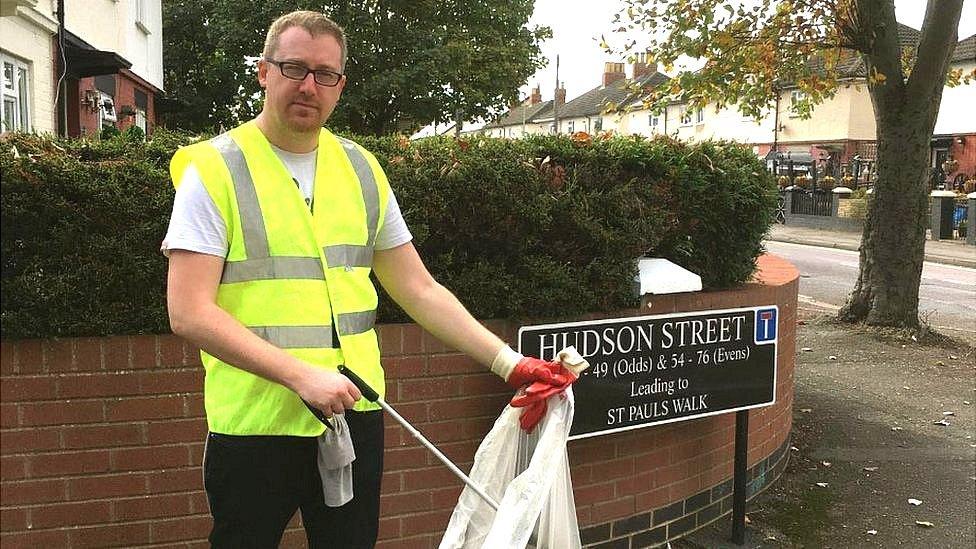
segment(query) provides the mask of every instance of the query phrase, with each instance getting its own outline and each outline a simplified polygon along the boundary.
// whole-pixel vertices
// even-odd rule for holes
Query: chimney
[[[541,90],[539,85],[532,89],[531,95],[529,101],[529,105],[535,105],[541,103],[542,99],[541,98]]]
[[[624,63],[608,63],[606,63],[603,75],[602,83],[604,87],[608,86],[615,82],[625,78]]]
[[[633,74],[632,78],[636,80],[641,77],[652,74],[656,72],[656,62],[653,66],[649,66],[647,61],[650,56],[650,54],[646,52],[637,54],[633,68]]]
[[[564,87],[564,82],[561,82],[559,88],[555,92],[554,96],[554,100],[557,105],[564,105],[566,102],[566,91]]]

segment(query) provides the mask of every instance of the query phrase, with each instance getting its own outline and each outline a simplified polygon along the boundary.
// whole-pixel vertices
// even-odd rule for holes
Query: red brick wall
[[[135,124],[135,116],[122,116],[120,112],[123,106],[131,106],[134,110],[136,106],[134,94],[137,89],[141,91],[147,95],[146,115],[147,123],[147,134],[151,134],[156,124],[155,111],[155,93],[154,88],[130,71],[122,69],[117,77],[117,92],[115,98],[118,117],[117,126],[123,130]]]
[[[98,91],[95,87],[95,81],[94,77],[81,78],[77,82],[77,96],[79,103],[77,113],[77,121],[69,120],[69,135],[73,136],[92,135],[98,135],[100,131],[98,124],[98,114],[96,108],[89,103],[82,103],[86,98],[86,92],[93,90],[95,94],[94,98],[98,98]]]
[[[4,547],[80,547],[113,545],[204,546],[210,523],[200,468],[206,425],[203,417],[202,374],[197,351],[172,335],[3,341],[0,392],[0,544]],[[719,484],[731,477],[733,416],[728,414],[571,442],[569,450],[580,526],[584,528],[656,510]],[[388,374],[387,400],[464,470],[469,469],[475,450],[510,396],[510,389],[482,367],[448,349],[414,324],[380,326],[381,345]],[[760,260],[760,283],[749,284],[738,290],[657,297],[643,312],[651,314],[771,304],[780,306],[777,404],[751,412],[749,465],[758,464],[787,442],[791,425],[797,282],[797,271],[781,260],[768,255]],[[436,547],[461,489],[461,482],[388,417],[380,548]],[[517,325],[494,321],[488,326],[509,341],[514,341]],[[282,546],[305,546],[296,518]]]
[[[156,124],[155,113],[155,89],[127,70],[123,70],[115,75],[116,88],[113,97],[115,104],[117,120],[115,126],[123,130],[135,124],[135,117],[122,115],[121,111],[123,106],[130,106],[135,108],[135,90],[137,89],[147,94],[147,106],[146,110],[147,126],[147,133],[151,133]],[[97,96],[94,77],[86,77],[77,81],[77,88],[69,94],[69,101],[73,102],[68,117],[76,117],[69,121],[69,134],[76,137],[82,135],[97,136],[101,131],[98,125],[99,114],[87,104],[80,103],[85,99],[87,91],[94,90]]]
[[[976,177],[976,134],[968,134],[954,137],[950,150],[950,156],[958,161],[958,166],[955,171],[947,175],[947,181],[951,184],[956,176],[960,173],[964,174],[968,177]],[[960,136],[965,142],[960,144],[957,139]]]

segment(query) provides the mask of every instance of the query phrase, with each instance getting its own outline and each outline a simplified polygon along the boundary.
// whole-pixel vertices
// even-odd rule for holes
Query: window
[[[574,131],[575,121],[569,121],[567,126],[568,132],[569,134],[574,133]]]
[[[114,101],[111,95],[104,92],[99,92],[99,107],[98,111],[99,123],[99,128],[102,128],[115,125],[117,118]]]
[[[148,134],[148,127],[146,113],[142,109],[137,109],[135,114],[134,121],[134,125],[142,129],[144,134]]]
[[[807,99],[807,94],[800,90],[792,90],[791,93],[791,105],[794,105],[798,103]]]
[[[696,124],[702,124],[704,121],[703,109],[698,109],[696,112]]]
[[[30,73],[27,65],[20,61],[0,54],[0,63],[2,63],[2,86],[2,102],[0,102],[0,120],[2,124],[0,132],[13,131],[30,131],[30,116],[29,107],[30,99],[28,82]]]
[[[660,121],[660,116],[656,114],[650,114],[648,117],[648,123],[650,127],[655,128],[659,125]]]
[[[152,34],[148,25],[148,15],[147,11],[148,9],[146,0],[135,0],[134,5],[134,21],[136,26],[145,34]]]
[[[683,110],[680,119],[680,124],[683,126],[690,126],[692,123],[692,114],[689,112]]]
[[[593,125],[593,132],[602,131],[603,122],[602,117],[595,119]]]
[[[136,110],[134,124],[142,129],[147,136],[149,128],[147,118],[148,106],[148,94],[137,88],[133,90],[134,94],[135,112]]]

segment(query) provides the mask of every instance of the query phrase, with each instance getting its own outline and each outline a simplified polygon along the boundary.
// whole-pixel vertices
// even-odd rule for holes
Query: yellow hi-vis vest
[[[313,199],[314,213],[310,211],[293,179],[254,122],[248,122],[210,140],[178,149],[169,165],[173,182],[178,186],[187,167],[192,163],[226,224],[229,246],[217,295],[217,304],[258,336],[313,366],[333,370],[345,363],[383,396],[385,385],[374,324],[378,298],[370,276],[375,239],[387,207],[390,190],[386,176],[373,156],[362,148],[323,129],[319,137]],[[325,429],[308,410],[297,394],[283,386],[233,366],[201,350],[205,371],[205,407],[210,431],[225,434],[319,436]],[[377,409],[377,405],[361,399],[355,410]]]

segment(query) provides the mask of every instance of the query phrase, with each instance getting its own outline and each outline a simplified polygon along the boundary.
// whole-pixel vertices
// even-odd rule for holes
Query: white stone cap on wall
[[[930,195],[932,197],[955,197],[956,193],[952,191],[946,190],[933,190]]]
[[[643,258],[638,261],[639,272],[638,277],[640,295],[676,293],[698,291],[702,289],[701,277],[663,258]]]
[[[972,192],[967,195],[967,198],[971,200],[976,199],[976,192]]]
[[[847,187],[840,186],[832,189],[832,192],[836,194],[849,194],[853,193],[852,189],[851,189]]]

